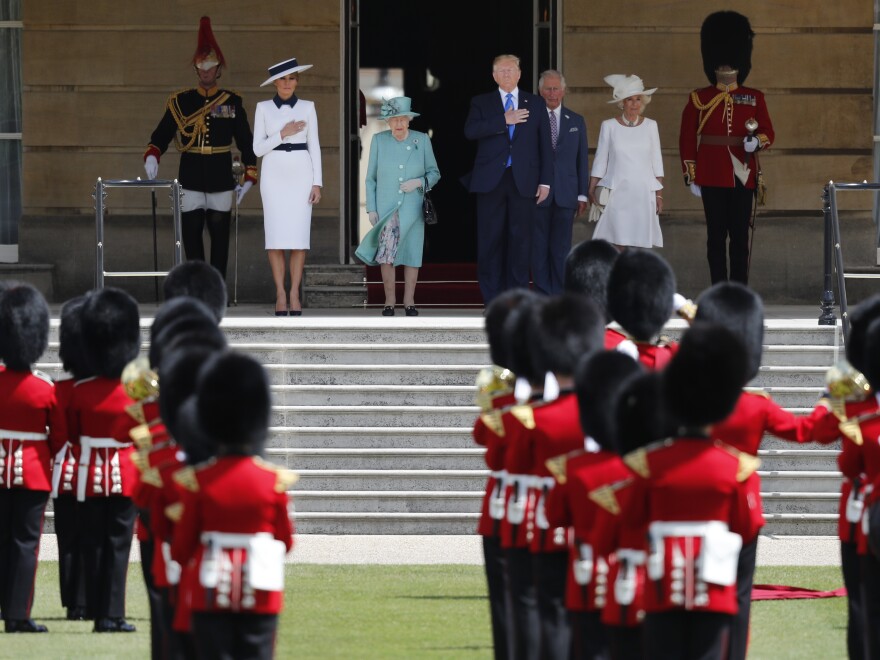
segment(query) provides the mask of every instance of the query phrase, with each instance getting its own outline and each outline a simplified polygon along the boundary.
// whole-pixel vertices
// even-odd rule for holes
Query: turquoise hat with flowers
[[[386,120],[399,116],[416,117],[421,115],[411,111],[411,98],[402,96],[392,98],[387,100],[385,98],[380,109],[380,119]]]

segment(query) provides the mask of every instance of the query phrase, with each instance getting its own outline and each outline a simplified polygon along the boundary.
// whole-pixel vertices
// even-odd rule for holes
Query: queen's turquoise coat
[[[400,241],[394,265],[421,267],[424,242],[424,222],[422,210],[423,192],[417,189],[409,193],[400,192],[400,184],[410,179],[427,176],[429,189],[439,181],[440,176],[430,139],[426,133],[411,130],[403,141],[397,141],[389,130],[374,135],[370,147],[370,154],[366,177],[366,210],[378,212],[379,221],[364,238],[355,254],[367,265],[376,265],[375,258],[382,229],[395,212],[399,211]]]

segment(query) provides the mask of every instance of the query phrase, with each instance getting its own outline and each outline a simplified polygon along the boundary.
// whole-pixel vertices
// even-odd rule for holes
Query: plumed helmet
[[[664,259],[656,253],[644,250],[630,249],[621,254],[616,260],[610,274],[608,284],[608,309],[613,319],[633,338],[640,341],[650,341],[658,335],[673,313],[673,298],[676,291],[676,282],[672,269]]]
[[[66,301],[61,308],[59,332],[59,355],[63,368],[77,380],[92,376],[91,366],[85,356],[82,344],[83,340],[82,333],[82,311],[88,298],[84,294]]]
[[[163,290],[166,301],[182,296],[189,296],[204,302],[213,313],[218,323],[223,319],[226,311],[228,297],[226,283],[218,270],[205,261],[193,260],[180,263],[170,270],[163,284]]]
[[[524,297],[520,304],[509,313],[503,327],[504,342],[508,350],[507,356],[508,368],[519,378],[523,378],[532,383],[543,382],[544,372],[536,363],[534,346],[529,343],[527,327],[547,299],[539,294],[531,293]]]
[[[725,10],[712,13],[704,20],[701,30],[701,49],[704,72],[712,85],[717,84],[716,68],[727,65],[738,71],[737,81],[740,85],[744,83],[750,71],[754,35],[747,17],[734,11]]]
[[[608,450],[617,450],[617,429],[615,407],[617,399],[626,382],[644,372],[642,365],[629,356],[617,351],[602,351],[585,357],[580,360],[575,371],[575,389],[578,402],[581,425],[585,435],[592,437],[599,445]]]
[[[514,309],[527,297],[537,295],[526,289],[512,289],[502,293],[492,300],[486,309],[485,320],[485,329],[492,363],[501,367],[508,368],[508,348],[505,341],[504,324],[510,313]]]
[[[587,296],[601,310],[606,324],[612,320],[607,308],[607,290],[610,273],[614,263],[619,255],[618,250],[610,243],[602,239],[585,240],[574,246],[571,250],[566,259],[564,267],[564,288],[566,292],[577,293]]]
[[[212,355],[200,370],[197,385],[197,401],[198,421],[205,434],[228,451],[248,455],[260,454],[268,432],[271,405],[269,382],[264,369],[253,357],[227,350]]]
[[[210,18],[204,15],[200,20],[198,35],[197,47],[192,58],[192,63],[195,67],[206,70],[218,65],[225,66],[226,64],[223,54],[213,34]]]
[[[83,344],[85,356],[94,375],[110,378],[119,378],[125,366],[138,355],[141,342],[138,305],[134,298],[126,292],[117,288],[108,287],[89,292],[81,313]]]
[[[697,310],[694,323],[707,322],[722,325],[735,333],[742,341],[748,353],[748,371],[744,385],[757,376],[762,358],[764,331],[764,315],[763,304],[760,296],[751,289],[738,282],[721,282],[712,286],[701,294],[697,302]]]
[[[662,373],[664,401],[669,412],[680,428],[690,429],[720,422],[732,412],[741,393],[748,367],[745,345],[735,333],[721,325],[704,322],[695,325],[684,333],[678,351]]]
[[[602,349],[604,342],[604,319],[599,310],[587,297],[577,294],[566,293],[548,299],[538,310],[526,327],[528,344],[532,347],[534,361],[542,372],[551,372],[555,374],[572,375],[579,359]]]
[[[48,344],[49,322],[49,308],[43,296],[36,288],[28,284],[19,283],[5,289],[0,297],[0,354],[8,369],[16,371],[29,371],[45,350]]]
[[[849,333],[846,339],[846,354],[848,362],[857,370],[864,373],[869,356],[866,350],[866,335],[868,328],[875,319],[880,318],[880,294],[875,294],[864,301],[850,311],[849,320],[850,320]]]

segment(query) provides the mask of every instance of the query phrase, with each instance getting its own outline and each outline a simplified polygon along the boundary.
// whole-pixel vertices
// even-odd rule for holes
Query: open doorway
[[[425,264],[474,262],[476,254],[475,201],[458,180],[471,170],[476,146],[464,138],[463,129],[472,96],[492,90],[491,62],[500,53],[512,53],[521,57],[521,88],[533,92],[539,71],[557,65],[557,0],[448,0],[442,4],[378,2],[374,0],[349,0],[345,5],[350,13],[345,19],[348,27],[346,72],[352,78],[344,84],[350,98],[343,103],[349,107],[358,107],[358,91],[366,96],[369,113],[373,91],[364,87],[371,85],[388,85],[413,99],[413,110],[422,116],[413,120],[413,129],[429,133],[442,177],[432,194],[441,222],[426,229]],[[360,150],[352,147],[345,167],[351,178],[348,192],[359,196],[344,206],[352,216],[347,223],[352,254],[361,234],[363,171],[359,168]],[[361,148],[369,150],[369,136],[361,129]],[[385,129],[379,124],[371,130]]]

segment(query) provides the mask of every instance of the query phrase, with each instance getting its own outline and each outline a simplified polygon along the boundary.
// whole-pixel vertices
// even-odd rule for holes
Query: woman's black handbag
[[[425,225],[434,225],[438,223],[438,218],[435,206],[429,194],[429,189],[427,177],[425,177],[425,185],[423,199],[423,214]]]

